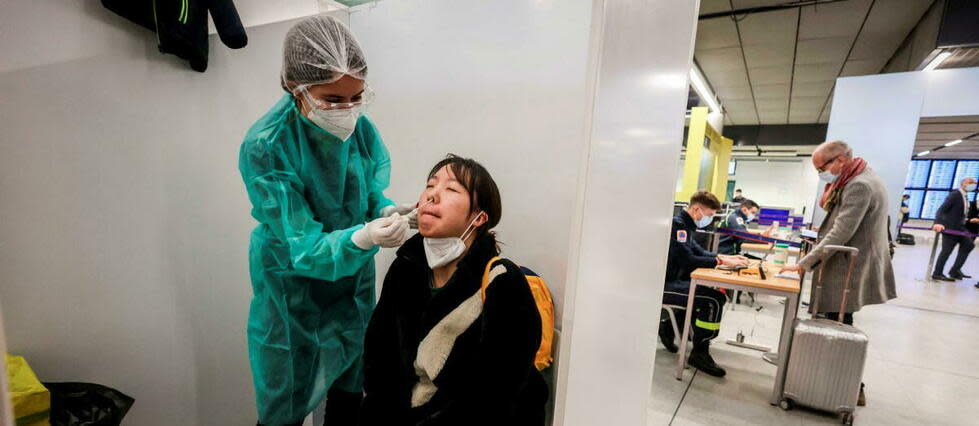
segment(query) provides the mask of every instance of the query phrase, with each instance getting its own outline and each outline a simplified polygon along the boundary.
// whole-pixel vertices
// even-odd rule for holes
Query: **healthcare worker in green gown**
[[[252,216],[260,223],[251,235],[249,257],[253,294],[247,328],[249,354],[256,393],[259,425],[298,425],[326,397],[326,425],[355,425],[362,395],[362,355],[364,334],[375,303],[375,268],[373,259],[379,247],[397,247],[408,238],[412,205],[397,205],[382,195],[390,181],[390,159],[376,127],[362,110],[371,100],[364,54],[348,28],[332,17],[316,16],[299,21],[286,35],[281,83],[287,93],[249,129],[240,149],[239,167],[252,205]]]

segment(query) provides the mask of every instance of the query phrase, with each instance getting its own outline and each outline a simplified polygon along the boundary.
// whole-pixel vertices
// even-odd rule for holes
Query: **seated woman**
[[[450,155],[433,167],[418,205],[418,233],[401,247],[384,280],[381,296],[368,327],[365,342],[365,398],[362,413],[362,425],[543,425],[548,390],[533,362],[541,340],[541,319],[530,288],[520,268],[508,260],[498,260],[491,266],[485,300],[480,290],[488,263],[500,253],[492,230],[500,221],[502,209],[499,191],[488,171],[475,161]]]

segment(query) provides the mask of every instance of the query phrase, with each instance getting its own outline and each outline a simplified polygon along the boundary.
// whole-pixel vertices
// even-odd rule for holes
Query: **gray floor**
[[[886,304],[866,308],[855,316],[856,325],[870,336],[870,346],[864,379],[868,405],[857,409],[855,423],[871,425],[975,425],[979,393],[979,289],[974,288],[976,279],[942,284],[923,281],[932,241],[928,232],[919,232],[916,246],[899,246],[894,262],[898,286],[898,298]],[[759,352],[723,344],[741,331],[748,342],[773,347],[777,346],[782,306],[777,298],[760,296],[753,308],[742,305],[729,306],[722,323],[721,337],[716,340],[712,348],[714,359],[728,370],[727,378],[717,379],[688,369],[682,382],[673,378],[676,356],[658,346],[648,425],[788,425],[839,424],[835,416],[797,408],[786,412],[768,404],[776,369],[762,360]],[[971,257],[964,271],[979,278],[979,254]]]

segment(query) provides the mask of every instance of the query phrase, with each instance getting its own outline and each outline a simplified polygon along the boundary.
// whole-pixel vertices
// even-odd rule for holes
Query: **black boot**
[[[709,353],[709,346],[695,346],[688,359],[688,364],[693,367],[709,375],[716,377],[724,377],[726,374],[726,370],[716,364]]]
[[[659,335],[661,342],[669,353],[677,353],[679,349],[675,343],[675,334],[668,318],[664,321],[660,321]]]

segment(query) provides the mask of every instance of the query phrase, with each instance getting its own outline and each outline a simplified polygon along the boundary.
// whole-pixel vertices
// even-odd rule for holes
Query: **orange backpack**
[[[545,282],[542,278],[526,268],[520,268],[526,278],[534,298],[541,317],[541,344],[536,354],[535,361],[536,368],[541,371],[549,367],[553,363],[552,349],[554,330],[554,307],[552,297]],[[502,258],[495,257],[490,260],[485,269],[481,286],[481,297],[485,303],[486,291],[489,285],[489,274],[493,265]]]

